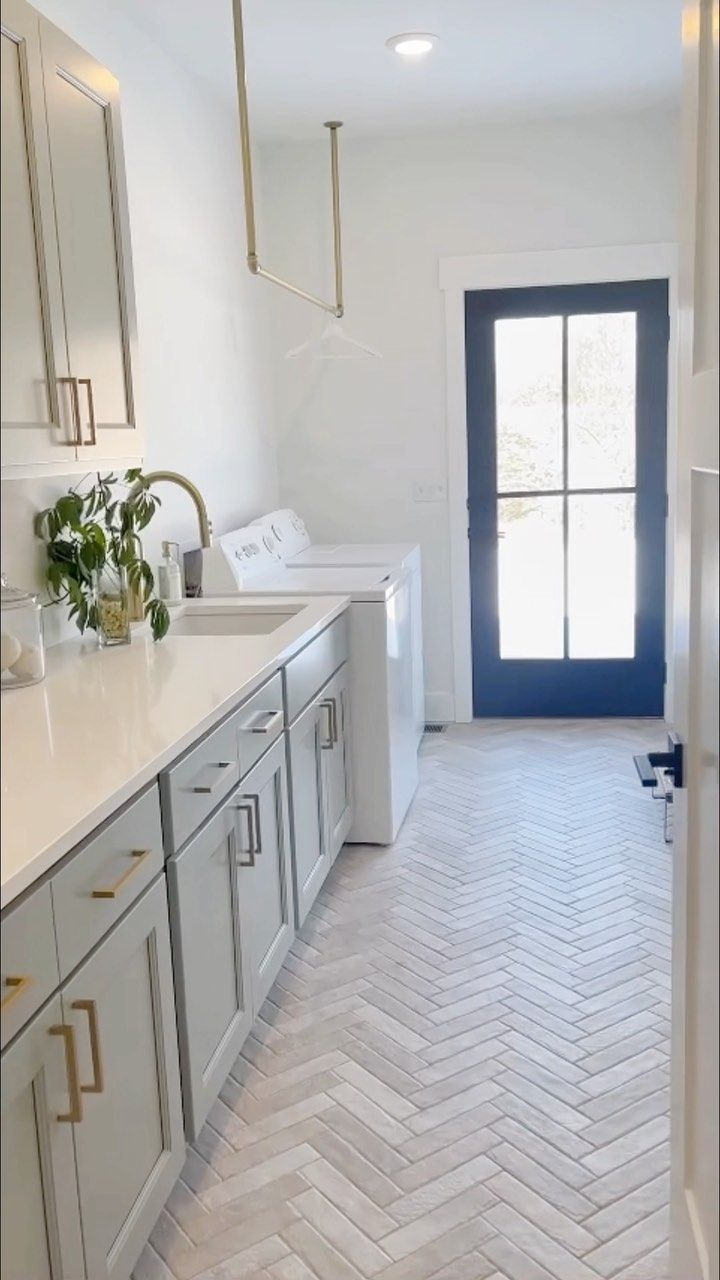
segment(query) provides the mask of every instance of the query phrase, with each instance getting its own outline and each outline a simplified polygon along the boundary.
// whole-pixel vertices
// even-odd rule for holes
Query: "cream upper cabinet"
[[[111,74],[50,23],[41,20],[40,33],[68,358],[71,377],[77,379],[79,410],[78,448],[80,457],[122,458],[137,452],[131,369],[135,330],[129,234],[120,124],[118,84]]]
[[[1,383],[2,457],[3,467],[26,464],[64,465],[75,458],[75,432],[67,378],[68,372],[46,124],[37,13],[21,0],[3,0],[1,41],[2,73],[1,154],[1,335],[2,373]]]
[[[6,474],[20,474],[19,469],[72,470],[103,462],[138,460],[142,452],[136,420],[133,369],[135,354],[135,313],[117,81],[107,70],[22,0],[3,0],[3,247],[2,306],[3,335],[3,464]]]

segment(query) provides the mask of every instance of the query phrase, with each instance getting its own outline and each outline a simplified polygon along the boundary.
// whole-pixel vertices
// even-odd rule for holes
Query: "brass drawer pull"
[[[250,732],[255,734],[268,735],[276,730],[277,728],[282,727],[283,719],[283,710],[275,711],[260,711],[248,722],[240,726],[240,732]]]
[[[93,446],[97,445],[97,436],[95,412],[92,382],[91,378],[77,378],[77,383],[86,387],[87,391],[88,405],[88,412],[90,435],[90,439],[86,441],[79,440],[79,443]]]
[[[87,1013],[89,1025],[89,1033],[93,1074],[93,1080],[91,1084],[80,1085],[81,1092],[88,1093],[102,1093],[104,1089],[104,1075],[100,1043],[98,1013],[96,1001],[80,999],[73,1002],[71,1006],[73,1010],[83,1011]]]
[[[220,774],[215,781],[208,785],[196,785],[192,787],[192,791],[197,794],[212,794],[221,784],[224,780],[223,774]],[[220,770],[224,770],[232,767],[232,763],[227,761],[219,762],[214,766]]]
[[[70,1110],[66,1113],[58,1114],[56,1118],[59,1122],[68,1123],[79,1123],[83,1118],[83,1106],[79,1078],[75,1034],[73,1025],[59,1024],[49,1028],[49,1034],[63,1037],[64,1042],[67,1077],[70,1102]]]
[[[139,870],[146,859],[151,856],[152,849],[131,851],[132,863],[114,885],[92,890],[92,897],[98,899],[115,899],[120,891]]]
[[[4,986],[11,988],[10,992],[5,996],[0,1003],[0,1012],[4,1013],[11,1007],[32,984],[33,980],[31,976],[27,975],[21,976],[9,976],[4,979]]]

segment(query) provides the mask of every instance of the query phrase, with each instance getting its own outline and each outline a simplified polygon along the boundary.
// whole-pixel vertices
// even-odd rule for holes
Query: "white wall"
[[[120,83],[138,318],[140,403],[146,438],[146,468],[174,469],[189,475],[201,487],[217,532],[240,523],[274,503],[276,495],[275,443],[267,409],[266,294],[244,265],[244,230],[237,118],[119,12],[114,0],[35,0],[45,14],[114,72]],[[3,484],[2,565],[13,581],[27,585],[37,580],[42,550],[32,537],[32,513],[57,498],[74,480],[68,477],[39,481],[12,481]],[[161,537],[198,543],[193,506],[177,489],[162,486],[163,509],[146,538],[147,555],[155,563]],[[58,635],[58,610],[51,610],[49,632]]]
[[[422,544],[425,569],[425,628],[428,716],[451,717],[453,672],[451,643],[448,514],[445,502],[418,504],[412,499],[415,481],[446,481],[445,369],[443,300],[438,283],[438,261],[443,256],[675,240],[676,118],[670,110],[626,116],[590,117],[499,126],[459,136],[364,141],[341,139],[348,332],[383,352],[383,361],[332,363],[281,360],[280,354],[323,326],[322,316],[288,295],[273,291],[271,302],[278,358],[275,386],[281,501],[302,511],[315,538],[418,539]],[[262,173],[267,212],[259,250],[262,263],[310,289],[331,293],[327,155],[322,143],[267,146],[263,153]]]

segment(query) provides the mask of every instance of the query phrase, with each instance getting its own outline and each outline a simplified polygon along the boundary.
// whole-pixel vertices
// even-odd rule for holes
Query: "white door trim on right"
[[[672,617],[674,507],[677,425],[677,341],[678,251],[675,243],[656,243],[451,257],[440,259],[440,287],[445,292],[448,502],[451,584],[451,611],[454,676],[454,720],[467,723],[473,719],[470,572],[468,535],[468,469],[466,391],[465,293],[469,290],[551,286],[667,278],[669,282],[670,335],[668,379],[668,490],[670,501],[667,537],[667,619]],[[666,717],[672,719],[672,697],[670,649],[672,633],[666,626],[669,682],[666,691]]]

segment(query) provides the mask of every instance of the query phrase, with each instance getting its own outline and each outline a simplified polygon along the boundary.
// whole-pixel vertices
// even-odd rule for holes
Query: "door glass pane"
[[[635,497],[631,494],[569,496],[569,545],[568,568],[569,605],[569,658],[632,658],[635,651],[634,633],[636,580]]]
[[[636,312],[587,315],[573,315],[568,318],[568,462],[570,487],[599,488],[635,485],[636,325]]]
[[[499,320],[495,322],[495,346],[498,491],[554,489],[562,486],[562,317],[551,316]]]
[[[529,497],[500,499],[498,503],[498,546],[500,658],[562,658],[564,649],[563,564],[563,536],[562,497]]]

